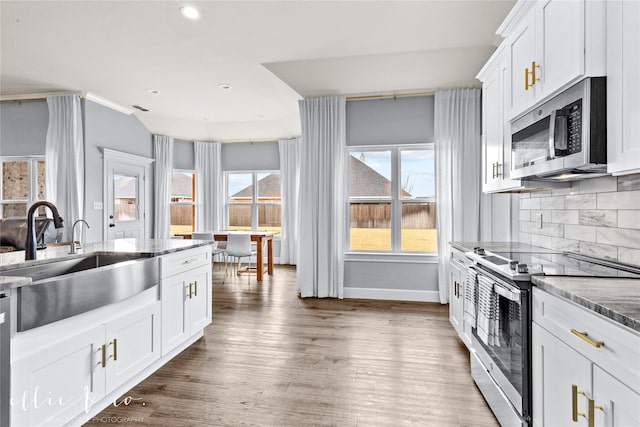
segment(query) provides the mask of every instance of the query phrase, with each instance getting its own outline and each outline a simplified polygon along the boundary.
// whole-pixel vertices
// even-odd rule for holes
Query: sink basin
[[[159,258],[144,258],[139,255],[123,255],[101,254],[56,261],[49,263],[23,267],[1,272],[6,276],[32,277],[32,284],[17,289],[17,331],[24,331],[60,320],[126,299],[159,284]]]
[[[140,259],[142,256],[135,254],[119,255],[107,254],[101,254],[97,255],[91,255],[87,257],[57,260],[47,263],[23,267],[1,272],[5,276],[30,277],[33,282],[54,277],[88,270],[132,260]]]

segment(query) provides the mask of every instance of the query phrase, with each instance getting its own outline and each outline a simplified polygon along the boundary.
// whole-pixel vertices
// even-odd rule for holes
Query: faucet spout
[[[74,254],[78,251],[76,250],[82,247],[82,242],[81,240],[79,245],[75,245],[75,228],[78,223],[84,223],[88,229],[90,228],[89,224],[83,219],[79,219],[74,222],[74,223],[72,227],[72,232],[70,248],[70,254]]]
[[[29,209],[27,217],[27,236],[25,246],[25,260],[35,260],[36,256],[35,220],[34,214],[38,207],[45,206],[49,208],[53,215],[53,220],[55,228],[58,229],[63,227],[63,219],[59,214],[57,208],[51,202],[43,201],[36,201]]]

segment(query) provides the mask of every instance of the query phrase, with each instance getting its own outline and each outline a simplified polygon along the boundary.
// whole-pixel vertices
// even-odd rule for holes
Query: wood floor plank
[[[448,321],[448,307],[441,304],[359,300],[301,299],[296,296],[295,268],[276,265],[274,274],[258,285],[253,277],[249,286],[245,277],[228,277],[222,285],[222,273],[215,267],[213,271],[213,323],[205,331],[205,336],[125,395],[140,399],[130,405],[110,406],[86,426],[124,425],[122,421],[109,424],[109,417],[124,417],[137,426],[402,426],[498,426],[497,422],[470,376],[469,355]]]

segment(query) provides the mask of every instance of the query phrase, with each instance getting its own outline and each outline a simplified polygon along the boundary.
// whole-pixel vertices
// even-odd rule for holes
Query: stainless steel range
[[[629,277],[640,278],[640,268],[578,254],[549,251],[545,253],[502,252],[492,253],[481,248],[475,249],[464,254],[475,263],[469,269],[467,280],[473,281],[472,296],[465,300],[465,311],[475,319],[472,335],[471,367],[473,378],[502,426],[532,426],[531,374],[531,275],[611,277]],[[467,302],[471,309],[467,312]]]
[[[543,274],[540,270],[514,259],[485,251],[477,247],[474,252],[465,253],[475,263],[468,272],[468,280],[474,281],[475,324],[472,330],[471,372],[474,379],[502,426],[529,426],[531,419],[531,286],[530,278],[532,274]]]

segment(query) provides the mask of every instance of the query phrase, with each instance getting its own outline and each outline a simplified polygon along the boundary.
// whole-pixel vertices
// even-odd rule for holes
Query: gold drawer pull
[[[106,366],[106,346],[103,344],[101,347],[101,365],[104,369]]]
[[[588,333],[586,331],[584,332],[580,332],[574,329],[571,329],[571,333],[578,337],[589,344],[597,348],[599,348],[605,345],[604,341],[595,341],[588,337]]]
[[[602,405],[595,405],[595,403],[594,399],[589,398],[588,401],[588,427],[594,427],[595,409],[598,409],[604,411],[604,409]]]
[[[111,344],[113,345],[113,352],[112,356],[114,361],[117,361],[117,339],[114,338]]]
[[[579,394],[586,396],[585,392],[583,391],[578,391],[578,389],[577,385],[573,384],[572,387],[572,420],[577,423],[579,415],[580,416],[585,417],[587,416],[583,413],[578,411],[578,403],[577,399]]]

